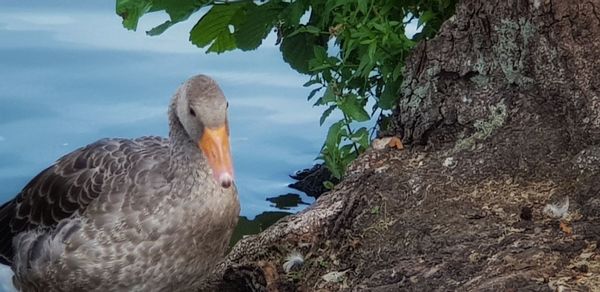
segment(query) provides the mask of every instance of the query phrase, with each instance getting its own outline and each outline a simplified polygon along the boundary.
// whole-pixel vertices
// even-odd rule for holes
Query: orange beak
[[[204,154],[212,170],[215,181],[224,188],[229,188],[233,183],[233,171],[229,140],[229,136],[227,124],[215,129],[206,127],[202,136],[198,142],[198,146]]]

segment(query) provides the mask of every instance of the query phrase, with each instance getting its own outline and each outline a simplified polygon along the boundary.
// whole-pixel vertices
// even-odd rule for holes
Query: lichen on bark
[[[503,72],[509,84],[515,83],[520,86],[528,85],[533,83],[533,79],[522,74],[526,67],[525,61],[529,53],[530,40],[534,37],[535,32],[535,28],[526,18],[521,18],[516,22],[509,20],[502,20],[501,25],[496,30],[498,33],[499,39],[498,44],[494,47],[495,57]],[[521,47],[515,40],[520,38],[523,41]]]
[[[456,146],[454,147],[454,151],[466,150],[472,148],[477,142],[485,139],[491,135],[493,131],[501,127],[504,123],[507,117],[507,109],[505,104],[502,99],[498,104],[490,106],[488,119],[478,120],[474,122],[475,133],[464,139],[460,139],[456,142]]]

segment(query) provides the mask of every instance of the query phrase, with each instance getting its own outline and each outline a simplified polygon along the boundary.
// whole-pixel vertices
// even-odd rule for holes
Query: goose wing
[[[17,196],[0,207],[0,263],[10,265],[13,255],[12,239],[16,234],[36,228],[53,228],[62,220],[70,217],[76,213],[83,214],[89,204],[100,196],[109,179],[117,175],[127,175],[135,164],[142,159],[148,158],[146,154],[153,152],[160,152],[164,154],[167,141],[158,137],[147,137],[134,140],[120,139],[103,139],[65,155],[51,166],[41,172],[29,182]]]

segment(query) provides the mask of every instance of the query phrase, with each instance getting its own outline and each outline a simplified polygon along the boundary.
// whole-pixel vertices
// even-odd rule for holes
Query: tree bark
[[[347,177],[334,190],[318,199],[315,204],[299,214],[285,218],[261,234],[249,237],[237,244],[217,271],[211,285],[225,291],[339,291],[560,291],[564,289],[583,291],[600,291],[600,194],[600,16],[600,1],[520,0],[465,0],[458,5],[456,15],[444,24],[438,36],[420,44],[409,58],[398,105],[393,115],[396,133],[402,137],[409,150],[370,150],[353,163]],[[286,257],[293,249],[304,255],[304,265],[286,274],[282,267]]]

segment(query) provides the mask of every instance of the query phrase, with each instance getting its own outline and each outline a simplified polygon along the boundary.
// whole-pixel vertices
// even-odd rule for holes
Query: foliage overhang
[[[379,125],[386,125],[384,111],[391,110],[396,104],[401,83],[405,59],[417,42],[434,36],[444,21],[454,14],[456,0],[402,0],[398,1],[380,0],[275,0],[261,1],[153,0],[116,0],[116,11],[123,19],[123,27],[136,31],[139,19],[145,14],[161,11],[168,13],[170,19],[148,31],[147,35],[159,35],[175,24],[186,20],[196,13],[202,14],[190,32],[189,40],[195,45],[212,53],[221,53],[236,49],[245,51],[257,49],[270,32],[276,30],[278,43],[283,59],[295,70],[311,77],[304,85],[312,88],[307,100],[326,108],[320,119],[321,126],[336,109],[342,112],[342,119],[331,124],[328,134],[318,158],[323,160],[335,179],[343,177],[347,165],[368,147],[375,125],[370,131],[366,127],[354,128],[355,123],[377,119]],[[406,25],[417,20],[420,32],[408,38],[405,32]],[[329,46],[335,46],[336,50],[330,50]]]

